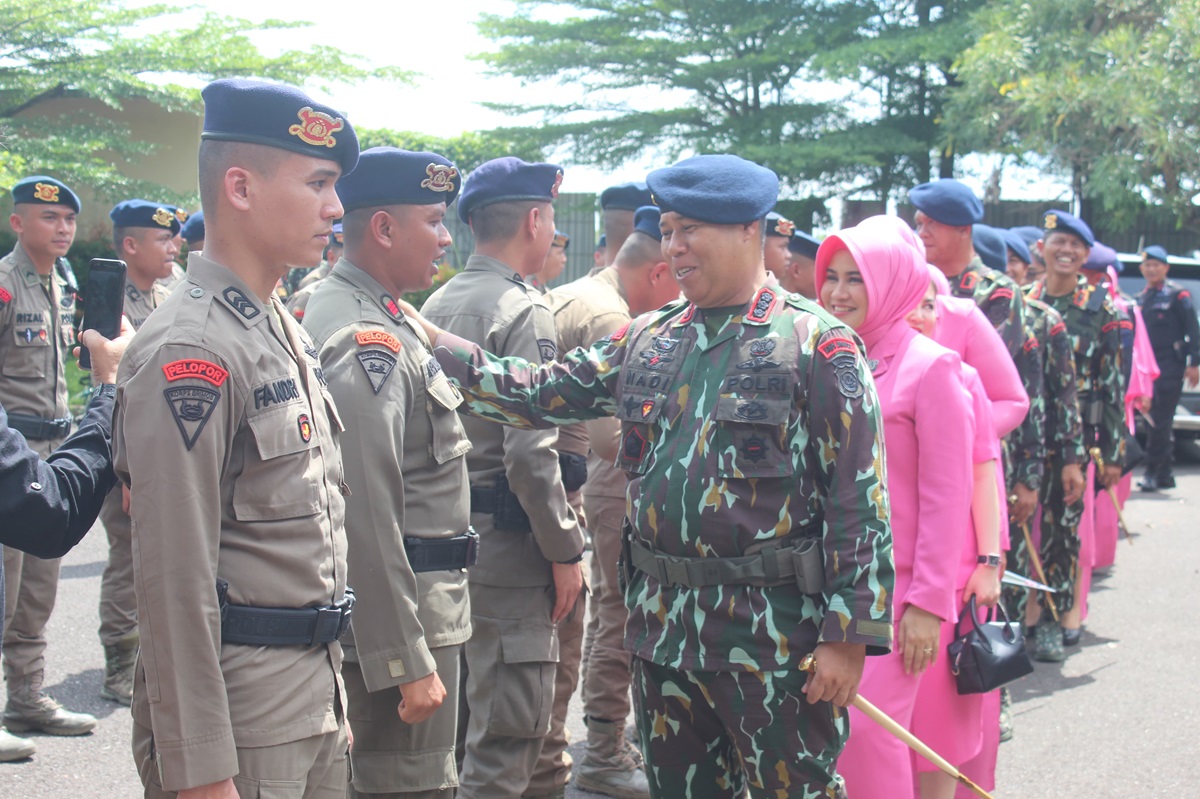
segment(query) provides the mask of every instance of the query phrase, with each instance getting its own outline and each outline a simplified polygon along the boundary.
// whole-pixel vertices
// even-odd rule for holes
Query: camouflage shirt
[[[956,297],[972,299],[1000,334],[1014,360],[1026,341],[1023,323],[1023,297],[1018,287],[1008,276],[984,265],[977,255],[961,274],[949,279],[951,294]]]
[[[1090,286],[1084,277],[1078,276],[1075,291],[1059,296],[1046,293],[1044,280],[1040,280],[1031,285],[1027,291],[1028,297],[1041,300],[1061,315],[1074,352],[1078,406],[1085,426],[1093,431],[1105,463],[1122,463],[1124,453],[1124,402],[1122,385],[1119,319],[1104,286]],[[1085,448],[1094,445],[1085,428]]]
[[[1023,388],[1029,399],[1029,408],[1021,424],[1006,437],[1006,485],[1011,489],[1016,481],[1033,490],[1038,490],[1042,483],[1046,453],[1045,434],[1044,351],[1029,314],[1025,313],[1023,326],[1025,341],[1014,357],[1014,363],[1020,376]]]
[[[642,316],[589,348],[572,350],[560,363],[542,367],[517,359],[498,359],[454,336],[439,337],[436,352],[448,375],[460,383],[473,413],[511,424],[548,425],[615,414],[623,423],[617,465],[630,475],[627,510],[635,539],[668,556],[727,558],[742,556],[784,538],[819,538],[824,552],[824,593],[805,596],[793,583],[774,586],[720,585],[695,588],[665,584],[635,570],[625,593],[629,614],[625,645],[638,657],[683,670],[777,670],[794,668],[819,641],[866,644],[868,654],[884,654],[891,648],[891,595],[895,584],[879,401],[855,336],[808,300],[762,287],[745,307],[702,310],[682,300]]]
[[[1060,314],[1041,300],[1026,298],[1026,315],[1041,345],[1044,359],[1044,392],[1042,400],[1045,418],[1044,440],[1047,456],[1059,464],[1085,464],[1088,456],[1084,451],[1082,424],[1077,396],[1076,379],[1072,342]]]

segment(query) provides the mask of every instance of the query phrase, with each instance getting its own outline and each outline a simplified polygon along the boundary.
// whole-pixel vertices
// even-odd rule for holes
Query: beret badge
[[[426,167],[427,178],[420,183],[420,187],[436,192],[451,192],[455,190],[453,179],[459,175],[455,167],[432,163]]]
[[[45,184],[40,182],[35,184],[35,189],[34,196],[37,200],[49,203],[59,203],[59,187],[51,184]]]
[[[177,208],[174,213],[175,217],[177,218],[181,225],[185,223],[190,215],[187,211],[181,208]]]
[[[551,198],[557,198],[559,194],[559,188],[563,180],[564,175],[562,170],[557,170],[554,183],[550,191]]]
[[[333,134],[344,129],[344,121],[307,106],[296,112],[301,124],[294,124],[289,127],[288,133],[297,137],[307,144],[332,148],[336,146],[336,141]]]
[[[152,220],[157,224],[166,228],[170,228],[174,219],[174,215],[170,212],[163,208],[158,208],[152,216]]]
[[[795,226],[793,222],[789,220],[780,218],[776,223],[775,227],[778,234],[784,237],[789,237],[793,235],[795,228]]]
[[[1045,218],[1044,227],[1045,229],[1049,230],[1057,228],[1057,214],[1047,214]]]

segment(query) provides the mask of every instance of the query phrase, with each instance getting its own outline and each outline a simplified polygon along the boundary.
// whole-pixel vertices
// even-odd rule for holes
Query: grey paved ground
[[[1149,498],[1135,494],[1126,513],[1135,534],[1135,544],[1121,543],[1116,569],[1097,583],[1082,648],[1060,667],[1043,665],[1015,688],[1016,740],[1001,747],[997,796],[1030,799],[1089,797],[1190,797],[1200,795],[1200,764],[1196,743],[1200,726],[1200,698],[1195,690],[1200,659],[1200,466],[1183,468],[1178,490]],[[99,578],[106,555],[104,533],[99,527],[65,560],[58,608],[51,623],[48,680],[52,693],[70,708],[96,714],[102,720],[93,736],[75,739],[36,737],[39,753],[29,762],[0,765],[0,798],[73,799],[77,797],[136,797],[141,791],[129,756],[129,711],[98,698],[103,662],[96,634]],[[577,702],[571,720],[575,741],[583,738]],[[571,790],[568,797],[587,799],[591,794]],[[581,758],[578,742],[571,749]]]

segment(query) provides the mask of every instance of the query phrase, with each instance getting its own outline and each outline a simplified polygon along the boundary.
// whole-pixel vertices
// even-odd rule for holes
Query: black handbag
[[[1032,672],[1034,667],[1025,649],[1025,641],[1020,625],[1009,620],[1002,603],[998,603],[999,612],[994,620],[991,609],[982,625],[976,618],[976,601],[973,595],[968,601],[956,626],[956,639],[948,645],[950,667],[956,679],[958,694],[963,695],[989,692]],[[961,630],[963,618],[969,618],[972,626],[964,635]]]

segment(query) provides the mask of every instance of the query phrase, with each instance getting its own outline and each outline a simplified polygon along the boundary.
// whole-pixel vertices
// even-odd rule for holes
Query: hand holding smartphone
[[[88,279],[84,295],[84,310],[82,330],[93,329],[111,340],[119,335],[124,303],[127,264],[122,260],[92,259],[89,266]],[[91,369],[90,350],[81,346],[79,363],[82,368]]]

